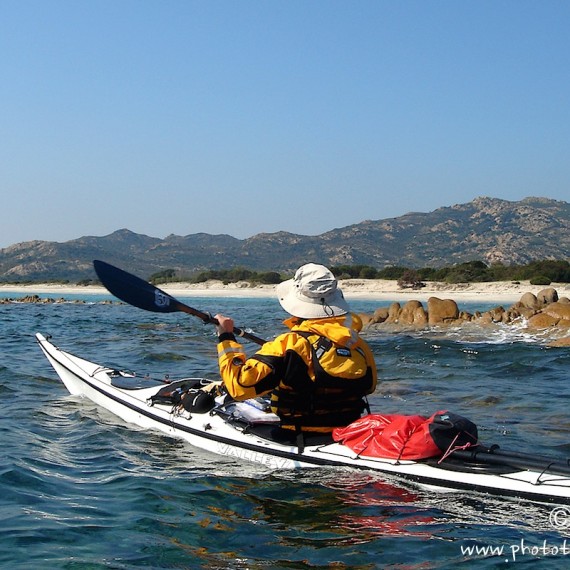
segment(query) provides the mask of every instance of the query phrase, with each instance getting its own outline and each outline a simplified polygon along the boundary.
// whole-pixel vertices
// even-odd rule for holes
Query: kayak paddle
[[[94,260],[93,263],[95,271],[101,282],[109,292],[126,303],[144,310],[163,313],[178,312],[183,312],[198,317],[206,324],[217,324],[217,320],[208,313],[203,312],[187,305],[146,281],[112,265],[100,260]],[[261,345],[267,341],[234,326],[234,334]]]

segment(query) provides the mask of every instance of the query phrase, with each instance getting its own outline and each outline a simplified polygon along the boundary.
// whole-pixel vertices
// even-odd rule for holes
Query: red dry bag
[[[393,459],[416,460],[439,456],[451,449],[477,443],[477,427],[467,419],[447,411],[439,411],[428,418],[422,416],[390,415],[370,414],[359,419],[344,428],[336,428],[333,432],[333,439],[344,444],[360,455]]]

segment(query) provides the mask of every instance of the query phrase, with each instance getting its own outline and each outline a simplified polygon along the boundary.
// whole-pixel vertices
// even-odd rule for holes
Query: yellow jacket
[[[283,322],[291,330],[264,344],[252,357],[248,359],[242,347],[231,333],[221,334],[218,346],[220,374],[229,393],[237,401],[272,393],[272,408],[282,419],[282,426],[312,431],[329,431],[336,427],[347,425],[359,417],[365,407],[364,396],[374,392],[377,382],[377,372],[374,357],[369,346],[359,335],[362,325],[358,315],[348,314],[339,317],[304,320],[293,317]]]

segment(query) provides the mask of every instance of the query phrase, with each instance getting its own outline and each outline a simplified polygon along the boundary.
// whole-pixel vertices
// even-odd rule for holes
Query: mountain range
[[[429,213],[412,212],[398,217],[372,221],[368,220],[313,236],[294,234],[283,231],[257,234],[246,239],[238,239],[229,235],[192,234],[184,236],[171,235],[163,239],[148,236],[121,229],[102,237],[86,236],[64,242],[36,241],[22,242],[0,250],[0,282],[81,281],[96,278],[92,265],[93,259],[101,259],[143,277],[168,269],[175,269],[178,275],[187,277],[204,270],[240,267],[258,271],[276,271],[287,273],[310,261],[332,266],[345,265],[368,265],[379,269],[394,265],[409,267],[441,267],[474,260],[509,265],[547,259],[568,260],[570,253],[570,203],[539,197],[530,197],[516,202],[487,197],[479,197],[468,203],[439,208]]]

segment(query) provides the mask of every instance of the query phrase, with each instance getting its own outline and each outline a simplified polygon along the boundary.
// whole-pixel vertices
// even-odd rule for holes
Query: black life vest
[[[373,372],[364,352],[358,348],[349,348],[336,345],[328,338],[313,333],[297,332],[306,338],[311,347],[311,357],[315,380],[310,377],[306,364],[297,352],[290,350],[285,354],[285,367],[280,384],[273,392],[271,400],[273,411],[282,418],[282,425],[288,425],[297,429],[333,428],[347,425],[358,418],[367,407],[364,396],[371,391],[373,384]]]

